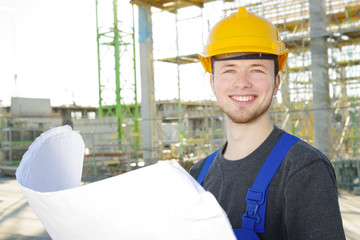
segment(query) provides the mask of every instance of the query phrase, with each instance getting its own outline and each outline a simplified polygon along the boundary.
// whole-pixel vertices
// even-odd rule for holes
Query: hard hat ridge
[[[239,18],[244,18],[248,17],[248,14],[246,8],[240,8],[239,7],[238,12],[236,16]]]

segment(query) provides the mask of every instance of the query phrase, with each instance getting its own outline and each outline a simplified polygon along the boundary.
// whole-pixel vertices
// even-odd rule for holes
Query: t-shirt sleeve
[[[284,222],[288,239],[345,239],[339,207],[338,200],[338,194],[336,184],[335,175],[332,166],[322,159],[310,163],[289,177],[284,190]]]

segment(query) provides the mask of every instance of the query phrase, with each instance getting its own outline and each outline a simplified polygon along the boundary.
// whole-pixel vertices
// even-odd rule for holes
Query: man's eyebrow
[[[266,68],[265,64],[257,63],[251,64],[252,67],[261,67]]]
[[[265,64],[261,63],[254,63],[249,66],[254,67],[268,68],[267,67]],[[223,68],[228,68],[235,67],[238,65],[231,63],[225,63],[225,64],[220,67]]]
[[[222,66],[223,67],[234,67],[237,65],[230,63],[228,63]]]

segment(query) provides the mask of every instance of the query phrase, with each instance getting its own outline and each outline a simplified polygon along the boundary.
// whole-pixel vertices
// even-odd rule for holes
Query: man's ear
[[[279,72],[275,78],[275,84],[273,94],[274,96],[277,95],[278,89],[279,91],[281,81],[280,80],[280,75]]]
[[[214,76],[211,72],[210,77],[210,82],[213,93],[215,94],[214,87]]]

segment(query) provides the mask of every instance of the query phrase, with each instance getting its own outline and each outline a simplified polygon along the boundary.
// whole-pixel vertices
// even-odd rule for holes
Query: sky
[[[68,0],[57,1],[51,0],[0,0],[0,80],[1,84],[0,97],[4,106],[9,105],[11,97],[25,97],[50,98],[53,105],[71,104],[74,99],[80,105],[96,105],[98,100],[97,91],[96,25],[95,20],[95,7],[93,1],[81,0],[72,1]]]
[[[0,98],[2,106],[9,106],[11,97],[50,98],[52,106],[68,105],[74,102],[78,105],[85,106],[98,106],[98,77],[96,31],[95,0],[0,0]],[[168,100],[177,99],[179,86],[181,90],[181,99],[185,101],[210,99],[212,95],[208,80],[200,64],[192,64],[180,66],[179,71],[179,79],[177,74],[178,70],[175,64],[163,63],[154,61],[155,77],[155,100]],[[175,14],[154,11],[153,18],[154,58],[173,57],[178,53],[182,55],[200,52],[203,31],[199,31],[203,23],[199,22],[195,29],[188,28],[194,23],[186,20],[186,16],[179,14],[178,19],[178,32],[189,32],[178,37],[178,47],[176,47]],[[119,0],[120,9],[126,11],[125,14],[120,12],[121,16],[131,19],[131,8],[127,0]],[[100,16],[112,16],[112,9],[106,9],[106,4],[99,7],[106,13]],[[140,86],[140,72],[137,76],[138,86]],[[201,14],[201,10],[197,9],[194,14]],[[137,17],[137,9],[135,9],[135,20]],[[137,96],[141,96],[140,88]],[[106,21],[99,23],[105,25]]]

